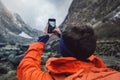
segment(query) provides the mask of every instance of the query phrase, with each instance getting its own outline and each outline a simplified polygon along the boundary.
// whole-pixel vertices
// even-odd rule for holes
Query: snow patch
[[[120,12],[118,12],[114,17],[120,18]]]
[[[18,35],[25,38],[27,38],[31,39],[33,38],[24,32],[22,32]]]

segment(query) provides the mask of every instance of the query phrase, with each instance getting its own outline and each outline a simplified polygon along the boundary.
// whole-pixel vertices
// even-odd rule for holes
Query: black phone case
[[[48,33],[54,33],[52,31],[55,29],[56,25],[56,21],[55,19],[49,19],[48,22]],[[52,26],[50,25],[50,21],[53,21],[55,24],[54,26]]]

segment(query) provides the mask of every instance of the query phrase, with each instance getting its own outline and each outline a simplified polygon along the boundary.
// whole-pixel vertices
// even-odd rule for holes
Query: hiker
[[[38,41],[31,44],[24,56],[17,69],[17,76],[18,80],[120,80],[120,72],[117,71],[110,68],[107,68],[106,66],[100,58],[93,55],[95,51],[96,47],[96,37],[92,28],[93,27],[91,27],[87,25],[76,26],[68,25],[62,33],[60,31],[58,28],[53,30],[54,34],[60,37],[60,45],[61,55],[64,57],[58,58],[51,58],[47,60],[45,67],[46,65],[47,70],[46,72],[42,71],[40,63],[41,63],[41,56],[46,43],[53,34],[48,34],[46,30],[43,35],[44,36],[40,36]]]

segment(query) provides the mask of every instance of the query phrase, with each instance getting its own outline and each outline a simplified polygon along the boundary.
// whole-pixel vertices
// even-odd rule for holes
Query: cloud
[[[50,17],[56,18],[57,22],[57,26],[60,25],[66,16],[70,5],[72,1],[73,0],[2,0],[2,1],[8,9],[12,11],[13,12],[20,14],[20,15],[27,24],[34,28],[41,30],[43,30],[48,20],[48,18],[52,18]]]

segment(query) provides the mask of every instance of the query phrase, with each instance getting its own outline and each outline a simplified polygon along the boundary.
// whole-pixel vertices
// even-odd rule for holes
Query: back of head
[[[75,55],[74,57],[78,58],[76,59],[84,60],[93,54],[96,48],[96,37],[94,33],[93,28],[87,25],[82,25],[80,26],[67,26],[66,28],[62,33],[62,37],[64,41],[64,43],[66,46],[71,52],[71,53]]]

